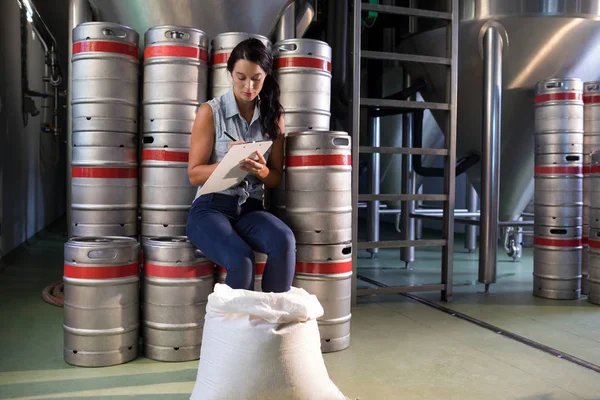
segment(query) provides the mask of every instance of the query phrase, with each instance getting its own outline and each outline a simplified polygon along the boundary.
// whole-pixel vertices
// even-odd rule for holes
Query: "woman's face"
[[[234,92],[237,98],[246,101],[252,101],[256,99],[262,88],[266,74],[264,70],[257,64],[240,58],[235,64],[232,73],[233,84]]]

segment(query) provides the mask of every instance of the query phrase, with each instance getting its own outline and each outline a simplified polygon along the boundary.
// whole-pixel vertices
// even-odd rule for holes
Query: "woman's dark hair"
[[[283,112],[283,108],[280,102],[280,91],[278,83],[271,74],[273,66],[273,58],[270,50],[259,40],[255,38],[249,38],[239,43],[232,51],[227,63],[227,70],[232,73],[236,62],[241,59],[249,61],[257,64],[263,69],[266,74],[260,94],[260,103],[259,103],[261,118],[262,130],[269,138],[274,139],[280,134],[279,120]]]

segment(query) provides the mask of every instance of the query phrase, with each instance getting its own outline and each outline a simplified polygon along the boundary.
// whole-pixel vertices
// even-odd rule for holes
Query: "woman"
[[[262,280],[262,291],[267,292],[285,292],[289,290],[293,280],[295,265],[295,241],[293,233],[281,220],[264,210],[262,205],[263,185],[272,189],[278,186],[283,172],[284,136],[283,109],[279,101],[279,86],[271,74],[273,60],[270,51],[258,39],[248,39],[237,45],[231,53],[226,66],[233,79],[233,87],[225,94],[202,105],[198,111],[192,130],[189,155],[188,174],[191,183],[196,186],[202,186],[232,146],[246,142],[264,140],[273,140],[272,148],[265,155],[257,154],[258,160],[245,159],[240,167],[249,174],[239,186],[217,193],[196,196],[187,219],[187,235],[190,241],[211,260],[227,270],[226,284],[235,289],[254,290],[254,251],[266,254],[268,258]]]

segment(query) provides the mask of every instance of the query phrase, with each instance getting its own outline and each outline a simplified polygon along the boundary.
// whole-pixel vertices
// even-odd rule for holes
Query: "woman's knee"
[[[249,273],[253,273],[254,269],[255,259],[253,250],[249,246],[245,246],[240,248],[225,250],[223,257],[225,260],[227,265],[222,266],[228,270],[233,269]]]
[[[223,266],[227,271],[227,276],[225,283],[234,289],[241,289],[252,290],[254,283],[254,253],[249,247],[246,249],[238,249],[230,251],[224,256],[225,264]]]
[[[270,241],[273,250],[281,250],[286,251],[295,250],[296,246],[296,240],[294,235],[291,229],[287,225],[283,225],[279,227],[275,231]]]

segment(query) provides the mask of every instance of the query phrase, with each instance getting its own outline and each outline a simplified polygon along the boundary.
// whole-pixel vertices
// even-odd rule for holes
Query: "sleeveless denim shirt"
[[[259,98],[256,103],[253,116],[250,125],[241,115],[234,96],[232,88],[228,92],[207,102],[212,107],[213,115],[215,136],[212,153],[209,160],[211,164],[221,161],[224,157],[232,140],[223,133],[225,132],[237,140],[243,140],[247,142],[269,140],[268,136],[262,133],[262,128],[260,120]],[[238,186],[219,192],[223,194],[235,196],[240,196],[239,204],[243,204],[248,197],[254,198],[262,201],[264,192],[263,183],[254,175],[248,174],[243,182]],[[200,196],[199,192],[202,186],[199,186],[194,201]],[[270,149],[263,155],[266,161],[270,153]]]

